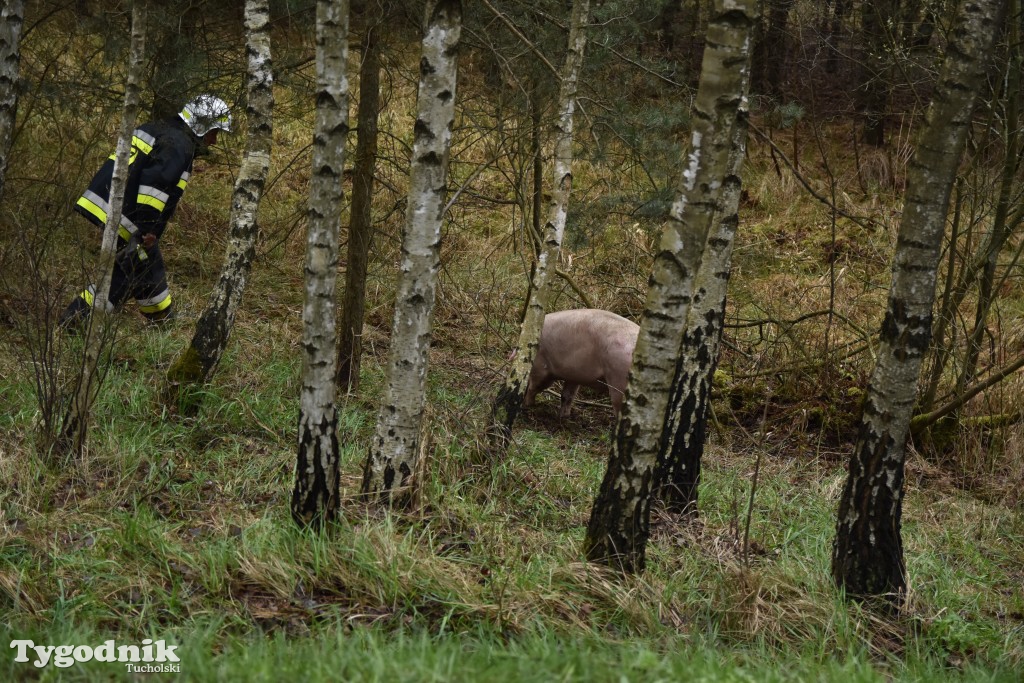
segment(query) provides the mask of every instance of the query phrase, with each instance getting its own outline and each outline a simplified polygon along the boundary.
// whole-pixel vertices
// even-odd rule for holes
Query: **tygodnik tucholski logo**
[[[144,639],[140,645],[116,645],[115,640],[106,640],[102,645],[95,647],[84,645],[37,645],[31,640],[12,640],[9,647],[16,650],[15,662],[28,663],[34,654],[33,665],[39,669],[51,664],[56,667],[63,668],[90,661],[118,663],[125,664],[129,673],[141,673],[180,672],[180,659],[174,652],[178,645],[167,646],[164,640]]]

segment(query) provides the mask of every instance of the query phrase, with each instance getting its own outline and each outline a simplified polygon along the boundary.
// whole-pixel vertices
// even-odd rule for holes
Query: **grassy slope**
[[[489,472],[472,465],[468,454],[486,395],[478,393],[444,349],[439,349],[433,393],[435,447],[422,511],[407,517],[391,516],[347,502],[344,520],[324,539],[295,530],[287,514],[297,363],[286,325],[270,326],[244,316],[236,343],[198,420],[169,417],[154,399],[160,370],[188,335],[184,322],[169,334],[133,329],[110,374],[90,457],[80,468],[44,468],[25,448],[5,452],[0,579],[5,631],[43,643],[99,643],[110,637],[126,642],[152,636],[180,644],[185,673],[201,680],[213,675],[273,680],[282,675],[318,678],[452,680],[463,667],[471,679],[579,680],[676,679],[880,680],[886,677],[1014,680],[1024,656],[1022,574],[1024,536],[1019,511],[985,504],[952,490],[912,482],[906,506],[907,555],[914,593],[912,616],[903,624],[883,624],[841,603],[827,578],[829,540],[843,467],[833,461],[768,456],[764,464],[744,563],[743,525],[754,451],[741,433],[728,433],[708,456],[702,525],[680,530],[665,519],[657,525],[649,572],[641,579],[618,581],[581,561],[580,542],[606,449],[606,407],[586,407],[568,424],[558,425],[551,397],[528,418],[508,459]],[[369,367],[367,396],[345,408],[344,489],[354,493],[381,379],[377,367]],[[4,434],[21,435],[33,409],[28,387],[15,381],[5,391]],[[75,676],[113,675],[110,666],[96,663],[67,671]],[[26,673],[6,657],[3,666],[12,676]]]
[[[382,226],[370,281],[364,394],[348,400],[343,413],[343,520],[323,539],[298,532],[287,515],[298,392],[302,231],[296,228],[308,162],[287,163],[308,137],[303,123],[277,127],[275,175],[263,208],[263,248],[229,349],[198,418],[179,418],[156,401],[163,371],[185,342],[220,264],[231,182],[229,168],[214,163],[200,173],[168,234],[166,253],[181,320],[169,331],[145,330],[133,313],[126,314],[86,460],[77,466],[44,465],[33,447],[36,411],[28,362],[0,345],[0,559],[0,633],[50,644],[162,638],[179,645],[185,679],[539,680],[1019,680],[1024,662],[1024,528],[1016,480],[993,465],[982,497],[963,492],[943,470],[911,457],[904,533],[913,594],[908,618],[892,625],[843,603],[828,579],[829,548],[849,435],[844,429],[871,357],[865,353],[815,376],[824,322],[730,329],[722,380],[734,400],[716,403],[720,423],[706,461],[700,525],[682,529],[657,516],[646,575],[621,581],[583,562],[579,546],[607,451],[608,406],[585,406],[561,425],[551,396],[524,418],[507,460],[483,469],[470,456],[511,340],[523,290],[523,241],[509,230],[508,212],[465,194],[447,227],[431,382],[433,447],[421,510],[403,517],[365,509],[353,500],[382,382],[400,211]],[[828,216],[785,175],[777,177],[764,147],[753,147],[731,298],[732,320],[787,318],[828,306]],[[599,306],[638,315],[649,259],[652,226],[601,208],[609,171],[580,164],[574,186],[574,206],[585,208],[569,228],[573,259],[562,264]],[[880,221],[874,233],[842,223],[838,234],[837,309],[848,321],[833,327],[834,343],[856,343],[877,325],[894,222],[891,198],[844,198],[842,205]],[[2,658],[0,679],[124,677],[116,666],[97,663],[41,672]],[[56,285],[78,286],[78,248],[93,236],[78,228],[57,249]],[[52,220],[28,191],[7,196],[22,224]],[[466,132],[452,172],[465,178],[488,153],[473,149]],[[744,518],[757,454],[764,458],[746,545]],[[476,182],[489,197],[508,191],[503,179],[485,174]],[[556,306],[578,304],[565,286]],[[763,427],[752,426],[750,414],[771,416]],[[384,124],[404,131],[400,111]],[[380,171],[398,188],[403,181],[387,168]],[[12,311],[32,308],[14,296]],[[392,209],[384,195],[378,214]]]

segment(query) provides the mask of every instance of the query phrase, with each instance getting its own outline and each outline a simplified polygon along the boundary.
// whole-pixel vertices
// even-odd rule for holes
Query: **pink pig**
[[[637,324],[608,311],[595,309],[573,309],[545,315],[539,347],[529,376],[524,405],[531,407],[538,392],[543,391],[556,380],[564,380],[559,417],[566,418],[570,413],[572,404],[580,385],[608,392],[616,419],[621,409],[639,328]]]

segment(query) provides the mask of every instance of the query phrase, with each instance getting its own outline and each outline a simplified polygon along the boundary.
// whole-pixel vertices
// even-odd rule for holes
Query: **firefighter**
[[[194,98],[175,116],[161,121],[144,123],[134,131],[122,215],[118,232],[115,260],[108,302],[96,302],[96,285],[90,285],[71,302],[60,319],[60,326],[73,329],[81,327],[95,305],[102,305],[110,312],[131,298],[136,300],[143,315],[152,323],[163,323],[173,318],[174,311],[159,245],[159,240],[189,181],[196,152],[216,144],[219,131],[231,132],[232,119],[229,107],[222,99],[204,93]],[[102,230],[107,218],[109,194],[115,156],[111,155],[95,175],[88,188],[77,201],[75,209]]]

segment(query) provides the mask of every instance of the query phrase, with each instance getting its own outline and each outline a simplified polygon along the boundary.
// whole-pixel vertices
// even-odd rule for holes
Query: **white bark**
[[[653,474],[666,415],[669,394],[691,300],[693,284],[713,217],[719,209],[719,197],[727,170],[733,130],[749,65],[750,36],[756,15],[756,0],[716,0],[708,31],[697,98],[694,107],[692,138],[685,159],[677,197],[656,253],[624,405],[616,429],[606,474],[593,508],[586,542],[589,559],[614,565],[628,572],[643,569],[649,522],[649,506]]]
[[[574,114],[577,103],[577,86],[586,43],[586,26],[589,15],[589,0],[574,0],[571,19],[568,48],[561,72],[558,121],[555,126],[555,152],[551,198],[541,251],[538,257],[512,366],[504,386],[495,401],[492,418],[493,435],[498,438],[498,444],[505,442],[526,392],[526,383],[538,349],[543,320],[549,305],[552,276],[557,266],[565,228],[572,181],[572,153]]]
[[[892,269],[892,275],[886,315],[881,328],[876,364],[870,380],[857,439],[837,517],[837,532],[833,555],[833,577],[853,595],[887,595],[898,603],[906,588],[901,536],[905,445],[917,392],[922,359],[930,343],[937,270],[951,191],[966,140],[978,89],[983,81],[983,70],[1005,9],[1006,0],[966,0],[961,4],[940,77],[907,173],[907,189]]]
[[[145,58],[146,28],[148,4],[143,0],[137,0],[133,5],[131,34],[122,118],[115,155],[109,198],[109,208],[103,233],[98,267],[99,275],[92,314],[88,316],[83,362],[76,382],[75,395],[70,403],[57,447],[66,454],[80,456],[84,451],[92,405],[99,390],[101,377],[96,373],[109,316],[109,295],[115,256],[115,248],[127,182],[132,139],[138,114]]]
[[[311,194],[309,205],[305,270],[305,301],[303,311],[303,362],[295,485],[291,505],[293,518],[302,525],[317,524],[333,517],[337,504],[339,479],[335,373],[336,363],[336,286],[339,234],[343,194],[341,181],[343,170],[348,123],[349,84],[347,78],[349,0],[318,0],[316,36],[317,105],[313,147]]]
[[[719,353],[731,266],[731,257],[738,225],[738,211],[742,187],[741,174],[746,152],[747,126],[744,106],[733,129],[728,168],[720,199],[721,210],[715,215],[694,284],[693,302],[688,313],[665,420],[663,440],[658,457],[658,482],[663,502],[675,510],[696,513],[697,490],[711,387]],[[742,88],[746,96],[747,82]]]
[[[9,155],[15,122],[18,97],[18,84],[20,68],[20,41],[24,18],[23,0],[6,0],[0,8],[0,197],[3,194]]]
[[[191,384],[205,382],[212,376],[227,344],[237,310],[241,303],[255,251],[258,228],[256,218],[269,167],[272,142],[272,120],[274,103],[270,44],[268,0],[245,0],[246,53],[248,58],[247,101],[246,111],[248,127],[246,148],[233,192],[228,245],[221,275],[199,320],[190,346],[182,353],[168,372],[169,387],[173,397],[181,383]]]
[[[423,40],[418,97],[418,111],[412,155],[406,224],[397,289],[387,386],[364,471],[363,492],[395,503],[412,493],[425,399],[425,389],[439,259],[442,215],[445,204],[447,169],[454,114],[458,45],[461,31],[462,9],[459,0],[439,0],[428,5],[426,30]]]

